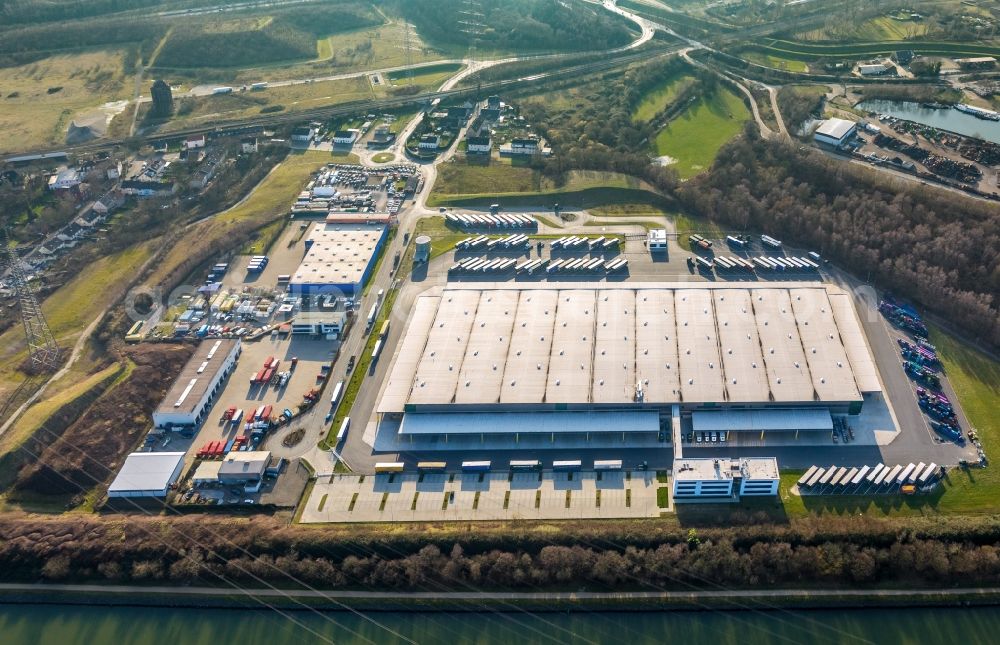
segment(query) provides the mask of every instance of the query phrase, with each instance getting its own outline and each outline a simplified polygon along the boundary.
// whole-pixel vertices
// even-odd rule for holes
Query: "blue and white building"
[[[290,292],[303,295],[311,295],[327,293],[339,293],[350,296],[360,291],[369,278],[388,235],[388,227],[383,224],[316,223],[305,241],[305,256],[288,283]]]

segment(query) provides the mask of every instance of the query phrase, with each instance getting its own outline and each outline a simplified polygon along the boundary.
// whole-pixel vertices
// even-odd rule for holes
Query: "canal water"
[[[875,100],[868,100],[858,104],[858,108],[879,114],[886,114],[899,118],[1000,144],[1000,121],[992,121],[980,119],[952,108],[944,109],[934,109],[923,107],[918,103],[910,102]]]
[[[720,645],[871,643],[877,645],[995,644],[1000,641],[1000,608],[828,610],[802,611],[724,611],[641,613],[584,612],[562,613],[496,613],[368,612],[364,614],[257,611],[241,610],[0,605],[0,643],[7,645],[270,645],[326,643],[419,643],[527,645],[537,643],[566,644],[578,643]]]

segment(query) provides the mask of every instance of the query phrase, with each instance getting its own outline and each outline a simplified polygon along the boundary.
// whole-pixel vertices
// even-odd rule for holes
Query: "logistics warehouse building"
[[[584,283],[550,283],[532,286],[455,283],[417,298],[377,408],[382,419],[398,420],[400,437],[439,437],[450,434],[575,436],[601,434],[658,433],[663,415],[670,418],[674,406],[699,429],[724,428],[735,432],[831,430],[831,413],[859,413],[866,394],[880,392],[879,379],[848,294],[835,285],[780,283],[757,287],[736,284],[636,283],[618,286]]]
[[[160,404],[153,413],[153,425],[158,428],[168,428],[174,426],[198,426],[204,419],[216,394],[221,390],[224,380],[234,369],[241,350],[240,339],[218,339],[203,341],[186,364]]]
[[[353,224],[324,222],[314,225],[305,242],[305,256],[289,282],[289,290],[294,293],[313,295],[311,294],[340,292],[349,296],[359,292],[370,276],[378,255],[387,237],[388,228],[383,224]]]

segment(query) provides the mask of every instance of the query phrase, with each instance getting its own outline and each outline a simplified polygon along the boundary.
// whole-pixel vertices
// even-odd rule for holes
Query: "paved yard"
[[[317,482],[301,516],[302,523],[524,519],[559,519],[657,517],[662,509],[657,508],[656,492],[658,485],[653,472],[519,473],[455,474],[335,475]]]

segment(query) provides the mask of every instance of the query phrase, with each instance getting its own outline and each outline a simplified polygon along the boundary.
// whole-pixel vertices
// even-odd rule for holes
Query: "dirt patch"
[[[134,363],[134,368],[127,378],[105,393],[69,425],[64,432],[41,451],[39,458],[21,469],[11,492],[11,498],[40,496],[66,498],[74,502],[96,485],[110,480],[126,454],[135,448],[143,432],[150,427],[152,412],[193,352],[192,345],[149,344],[129,348],[123,355]]]
[[[282,441],[282,445],[289,448],[297,445],[301,442],[305,435],[305,428],[299,428],[290,432]]]

